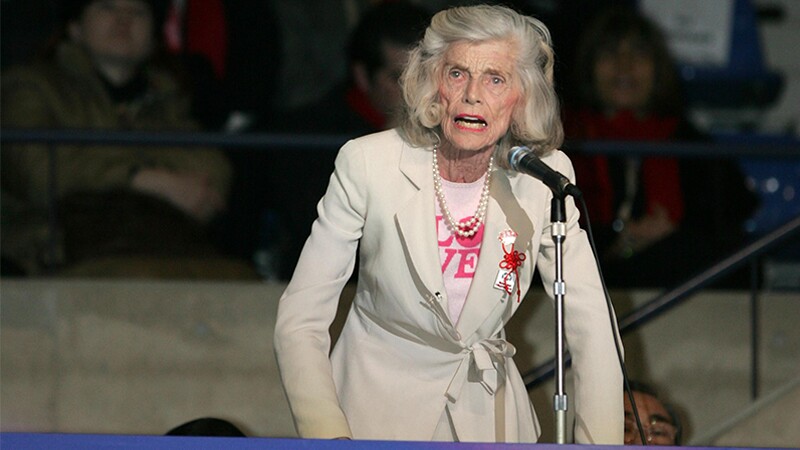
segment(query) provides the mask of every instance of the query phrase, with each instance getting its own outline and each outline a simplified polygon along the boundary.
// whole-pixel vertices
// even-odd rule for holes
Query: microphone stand
[[[564,385],[565,355],[564,310],[564,298],[566,291],[563,275],[563,243],[566,237],[566,218],[565,195],[571,195],[577,197],[582,197],[581,191],[562,174],[552,169],[538,158],[533,151],[526,147],[519,146],[511,148],[503,157],[508,159],[508,166],[512,169],[532,176],[538,179],[551,189],[553,196],[551,203],[551,233],[555,246],[555,275],[553,287],[555,303],[556,355],[556,391],[554,397],[554,402],[556,433],[556,442],[560,444],[566,443],[566,428],[567,398]]]
[[[556,362],[555,369],[556,378],[555,382],[556,388],[554,396],[554,405],[556,433],[556,443],[561,444],[566,443],[566,417],[568,406],[568,401],[565,389],[565,348],[564,325],[564,299],[566,288],[563,278],[563,243],[566,237],[565,192],[553,190],[553,198],[551,202],[551,235],[555,245],[555,277],[553,285],[555,304],[555,358]]]

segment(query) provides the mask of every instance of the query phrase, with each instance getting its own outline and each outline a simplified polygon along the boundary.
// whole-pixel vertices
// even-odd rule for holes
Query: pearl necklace
[[[488,168],[477,209],[470,219],[464,221],[456,222],[451,213],[447,205],[442,186],[442,180],[439,169],[437,154],[437,146],[433,146],[433,161],[432,166],[433,172],[435,193],[448,226],[452,232],[462,237],[472,237],[477,231],[484,220],[488,204],[490,180],[493,167],[493,163],[494,155],[490,157]]]

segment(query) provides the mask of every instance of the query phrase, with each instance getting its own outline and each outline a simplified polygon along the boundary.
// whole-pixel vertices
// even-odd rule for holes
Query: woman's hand
[[[655,205],[653,212],[637,220],[628,223],[625,228],[632,239],[637,242],[640,250],[664,238],[676,230],[676,226],[669,217],[668,211],[662,205]]]
[[[156,168],[146,168],[138,171],[131,180],[131,186],[135,190],[162,198],[201,222],[207,222],[226,207],[225,200],[211,184],[208,176],[204,174],[192,173],[178,173]]]
[[[625,258],[643,250],[666,237],[675,231],[677,226],[670,218],[666,208],[660,205],[655,205],[652,212],[641,218],[627,222],[616,241],[612,246],[609,252],[609,258]]]

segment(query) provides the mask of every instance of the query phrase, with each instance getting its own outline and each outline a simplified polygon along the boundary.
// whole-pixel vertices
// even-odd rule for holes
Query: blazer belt
[[[505,380],[505,358],[513,356],[516,351],[515,347],[503,338],[482,340],[462,349],[464,357],[460,363],[445,393],[449,401],[455,403],[462,389],[464,383],[469,377],[469,372],[471,367],[477,376],[477,381],[482,385],[489,395],[494,395],[498,388]]]

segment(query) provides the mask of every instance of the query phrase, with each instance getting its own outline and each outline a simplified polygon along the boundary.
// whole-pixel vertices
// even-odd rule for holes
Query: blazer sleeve
[[[622,345],[617,332],[616,320],[613,308],[607,306],[599,272],[586,233],[579,225],[579,213],[572,198],[566,198],[567,224],[566,238],[563,245],[564,279],[566,287],[564,316],[567,345],[571,354],[574,379],[575,442],[581,444],[622,445],[624,430],[623,379],[615,347],[615,341]],[[555,272],[555,246],[551,238],[550,210],[545,215],[548,224],[543,224],[542,241],[537,266],[548,294],[553,298],[553,284]],[[557,150],[550,161],[551,166],[575,182],[574,171],[568,157]]]
[[[352,437],[348,422],[340,406],[334,384],[329,356],[331,341],[329,328],[336,314],[339,296],[354,267],[356,251],[364,223],[366,199],[365,166],[361,149],[351,141],[343,147],[336,159],[335,168],[326,193],[318,205],[318,216],[302,252],[292,278],[280,300],[274,338],[274,347],[281,377],[299,436],[303,438],[323,438]]]

